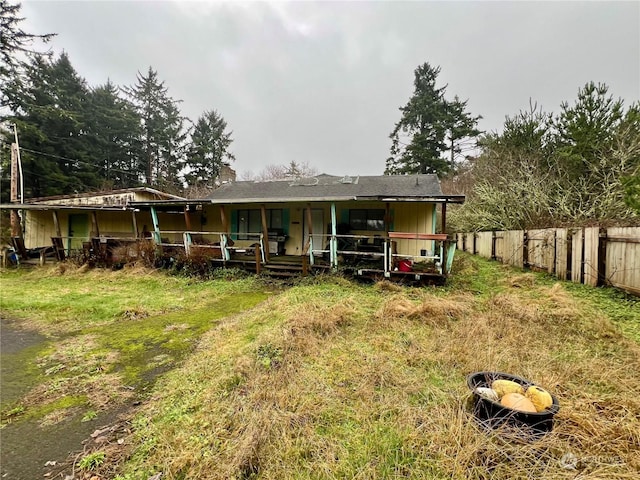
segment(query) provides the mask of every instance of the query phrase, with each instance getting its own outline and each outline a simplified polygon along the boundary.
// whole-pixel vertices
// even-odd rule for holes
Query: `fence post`
[[[496,231],[492,231],[491,250],[491,258],[492,260],[496,260]]]
[[[261,259],[262,261],[261,254],[261,248],[259,243],[255,248],[255,252],[256,270],[256,274],[260,274],[261,272]]]
[[[523,268],[528,268],[529,266],[528,249],[528,231],[524,229],[523,234],[523,241],[522,256],[523,260],[522,265],[523,263]]]
[[[598,249],[598,263],[597,265],[598,285],[604,285],[607,283],[606,272],[606,256],[608,240],[607,237],[607,228],[599,228]]]
[[[552,254],[550,259],[548,258],[549,262],[548,267],[548,274],[556,274],[557,248],[557,238],[556,231],[555,227],[552,231],[552,238],[550,243],[552,247]]]

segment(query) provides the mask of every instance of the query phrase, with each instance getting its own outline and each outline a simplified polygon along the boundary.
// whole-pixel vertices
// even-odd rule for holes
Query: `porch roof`
[[[204,199],[179,201],[173,200],[138,202],[130,202],[132,206],[142,207],[147,206],[209,204],[285,203],[298,202],[316,202],[371,201],[402,202],[423,201],[437,203],[464,203],[465,195],[443,195],[437,175],[350,176],[341,177],[328,175],[319,175],[318,177],[260,182],[250,181],[233,182],[224,184]]]
[[[343,177],[324,175],[308,178],[261,182],[245,181],[224,184],[213,192],[208,198],[213,203],[257,202],[294,201],[333,201],[366,200],[404,201],[411,200],[449,202],[457,200],[462,201],[465,196],[447,196],[443,195],[437,175],[422,175],[362,176]]]

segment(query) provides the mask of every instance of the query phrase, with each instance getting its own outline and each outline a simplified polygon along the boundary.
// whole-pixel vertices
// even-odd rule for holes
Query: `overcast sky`
[[[640,99],[640,2],[323,2],[270,3],[159,1],[135,2],[72,2],[23,0],[24,29],[32,33],[58,33],[52,43],[54,52],[67,51],[76,70],[94,87],[109,79],[119,85],[133,85],[137,72],[155,68],[174,99],[182,99],[182,112],[194,121],[204,110],[217,109],[233,131],[234,167],[240,175],[259,171],[267,165],[307,162],[321,172],[339,175],[382,175],[390,145],[389,134],[400,117],[399,109],[411,96],[414,69],[423,62],[441,66],[440,84],[448,84],[447,93],[467,100],[470,113],[483,116],[480,129],[500,132],[505,117],[528,107],[531,98],[548,111],[558,112],[561,101],[574,102],[578,89],[589,81],[608,83],[611,93],[629,103]]]

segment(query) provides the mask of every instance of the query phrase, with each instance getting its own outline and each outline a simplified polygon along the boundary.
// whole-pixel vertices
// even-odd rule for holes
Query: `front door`
[[[69,219],[68,242],[67,247],[69,254],[71,250],[81,250],[83,246],[83,242],[88,241],[89,237],[89,222],[87,214],[70,214]]]
[[[324,235],[324,213],[323,209],[311,209],[313,240],[313,250],[323,250],[328,240]],[[304,215],[303,242],[302,249],[304,249],[309,233],[307,218],[306,214]]]

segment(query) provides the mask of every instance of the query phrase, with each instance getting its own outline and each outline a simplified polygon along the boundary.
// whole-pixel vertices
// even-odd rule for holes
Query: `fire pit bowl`
[[[529,387],[536,384],[521,377],[501,372],[484,371],[470,374],[467,378],[467,384],[472,393],[473,412],[480,424],[493,429],[506,426],[519,428],[536,436],[544,434],[551,431],[553,426],[553,417],[559,410],[560,405],[556,397],[551,393],[553,402],[552,406],[541,412],[532,413],[515,410],[504,406],[500,403],[481,396],[475,390],[479,387],[490,387],[493,381],[499,379],[511,380],[523,386],[525,390]]]

